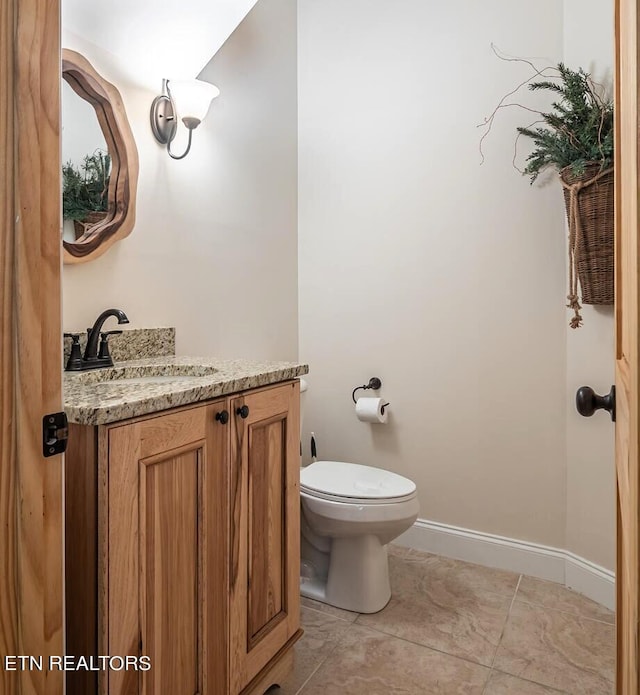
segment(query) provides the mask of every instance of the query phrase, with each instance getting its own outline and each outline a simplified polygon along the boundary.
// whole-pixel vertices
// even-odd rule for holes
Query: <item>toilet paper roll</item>
[[[371,397],[362,397],[357,400],[355,408],[358,419],[364,422],[383,424],[387,422],[388,412],[388,406],[383,410],[385,403],[384,399]]]

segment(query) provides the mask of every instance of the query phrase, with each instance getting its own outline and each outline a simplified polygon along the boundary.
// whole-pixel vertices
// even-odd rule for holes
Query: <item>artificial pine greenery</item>
[[[83,221],[89,212],[108,211],[108,193],[111,164],[111,159],[109,154],[101,150],[97,150],[91,155],[86,155],[80,167],[75,167],[70,160],[62,166],[63,188],[63,215],[64,219]]]
[[[560,78],[560,83],[545,80],[528,84],[531,90],[549,90],[560,95],[560,99],[552,104],[554,112],[540,114],[547,127],[531,128],[517,127],[519,133],[534,140],[536,148],[528,157],[524,173],[531,175],[532,184],[544,168],[552,166],[560,170],[569,165],[574,175],[580,176],[589,164],[597,163],[602,171],[612,166],[614,154],[613,129],[613,102],[600,96],[590,76],[581,69],[573,71],[560,62],[557,66]]]

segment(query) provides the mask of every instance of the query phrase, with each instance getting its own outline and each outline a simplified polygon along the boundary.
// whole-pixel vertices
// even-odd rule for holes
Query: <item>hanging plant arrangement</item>
[[[571,70],[562,63],[539,70],[529,61],[516,59],[531,66],[535,73],[502,99],[492,114],[480,126],[486,128],[480,142],[480,150],[499,110],[509,106],[517,106],[537,114],[539,118],[529,126],[517,128],[518,135],[532,139],[536,148],[528,155],[523,173],[530,176],[532,185],[541,172],[549,168],[556,169],[563,189],[569,229],[569,278],[568,307],[574,311],[570,324],[573,329],[582,325],[577,284],[579,279],[582,302],[586,304],[612,304],[614,300],[614,143],[613,135],[614,117],[612,100],[603,95],[603,90],[583,69]],[[521,104],[508,103],[509,98],[526,85],[530,91],[550,91],[554,98],[550,112],[538,111]]]

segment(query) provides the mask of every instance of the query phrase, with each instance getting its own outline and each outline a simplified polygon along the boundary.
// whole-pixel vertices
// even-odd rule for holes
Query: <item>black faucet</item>
[[[107,309],[99,315],[92,328],[87,329],[87,343],[84,356],[80,355],[79,334],[64,334],[72,339],[72,348],[66,367],[66,371],[80,371],[113,366],[113,361],[109,353],[108,340],[110,335],[123,333],[119,330],[102,332],[102,326],[109,317],[113,316],[118,319],[118,324],[129,324],[129,319],[123,311],[118,309]],[[99,349],[97,342],[101,338]]]

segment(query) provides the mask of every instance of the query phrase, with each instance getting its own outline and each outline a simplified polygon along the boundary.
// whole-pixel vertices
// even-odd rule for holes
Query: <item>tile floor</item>
[[[383,611],[372,615],[352,613],[303,598],[302,619],[305,634],[296,646],[296,669],[275,695],[398,695],[402,694],[521,695],[609,695],[614,692],[615,637],[614,614],[590,600],[555,584],[500,570],[496,570],[395,546],[390,548],[392,599]]]

